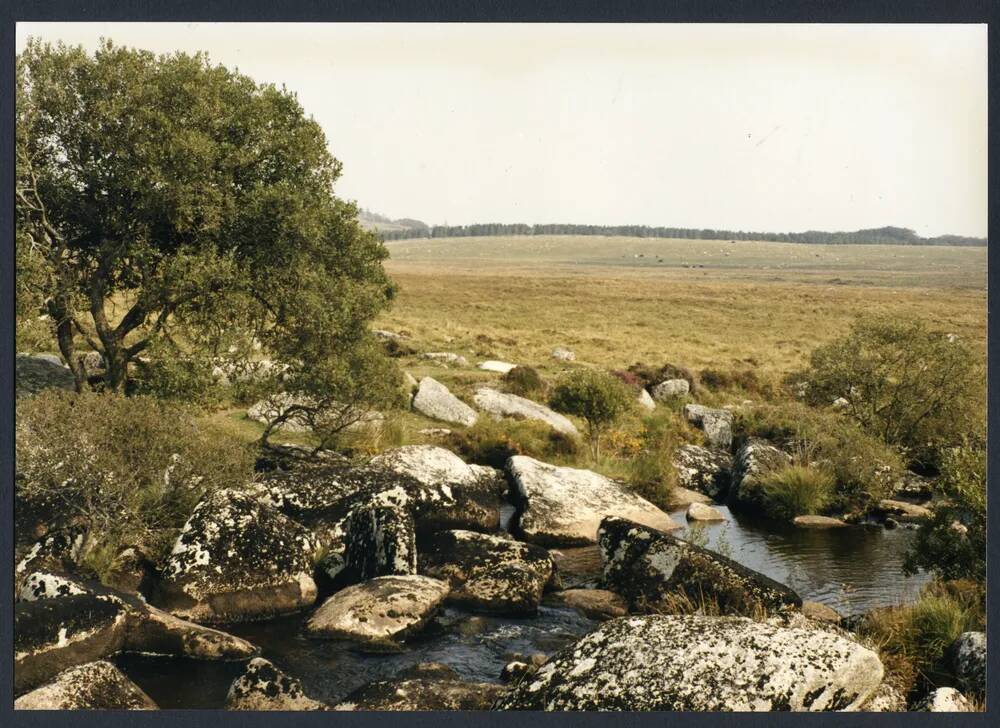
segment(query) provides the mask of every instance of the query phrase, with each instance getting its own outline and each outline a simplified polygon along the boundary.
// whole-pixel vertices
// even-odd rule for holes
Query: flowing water
[[[360,652],[343,642],[310,640],[303,635],[304,614],[261,623],[223,627],[261,647],[263,656],[302,681],[309,696],[334,704],[355,689],[371,681],[387,679],[420,662],[439,662],[453,667],[464,680],[497,682],[503,666],[517,655],[550,654],[592,629],[597,624],[571,610],[544,607],[532,618],[473,616],[456,609],[446,609],[432,627],[409,643],[404,653],[376,656]],[[795,589],[803,598],[827,604],[845,615],[912,600],[929,578],[925,574],[903,577],[900,565],[914,533],[904,529],[886,531],[880,527],[860,526],[822,530],[806,529],[731,512],[723,506],[716,506],[729,520],[683,528],[674,534],[706,546]],[[215,663],[142,655],[120,655],[115,662],[163,708],[222,708],[229,685],[242,671],[241,663]],[[566,550],[566,563],[582,564],[584,573],[565,580],[570,584],[597,577],[598,560],[594,548]],[[678,523],[685,523],[683,510],[672,514]]]

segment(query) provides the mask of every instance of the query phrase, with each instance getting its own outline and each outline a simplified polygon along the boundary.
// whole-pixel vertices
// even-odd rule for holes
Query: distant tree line
[[[766,241],[820,244],[893,244],[918,245],[985,246],[987,239],[953,235],[946,235],[930,238],[919,237],[913,230],[893,226],[847,232],[808,231],[796,233],[755,232],[629,225],[612,226],[567,224],[547,224],[539,225],[494,223],[448,226],[427,226],[422,223],[404,230],[379,231],[384,240],[427,238],[528,235],[590,235],[713,240]]]

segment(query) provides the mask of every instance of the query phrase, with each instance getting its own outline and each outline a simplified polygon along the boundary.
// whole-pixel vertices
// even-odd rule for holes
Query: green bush
[[[910,574],[922,569],[933,572],[945,579],[969,579],[984,583],[986,575],[986,450],[984,441],[972,441],[946,452],[942,458],[941,475],[934,487],[941,497],[931,520],[919,529],[906,559],[905,568]]]
[[[500,468],[504,467],[509,457],[516,455],[525,455],[544,460],[560,459],[576,455],[579,447],[576,439],[558,432],[543,423],[526,420],[494,420],[488,417],[481,417],[473,426],[461,432],[452,432],[446,445],[468,462]]]
[[[762,476],[760,484],[761,506],[769,516],[781,519],[791,519],[799,515],[816,514],[823,512],[831,502],[835,484],[833,477],[823,470],[797,465],[791,465],[773,471]]]
[[[954,584],[933,583],[926,588],[917,601],[907,605],[876,610],[868,614],[858,628],[858,632],[876,645],[890,671],[897,673],[895,682],[906,692],[920,692],[952,682],[953,678],[944,659],[948,648],[963,632],[984,629],[984,611],[979,600],[982,593]]]
[[[538,372],[530,366],[517,366],[505,374],[502,379],[506,391],[528,398],[539,398],[545,396],[546,384]]]
[[[157,346],[146,362],[140,362],[135,375],[130,381],[130,393],[150,396],[162,399],[192,404],[211,405],[218,403],[222,397],[222,388],[213,374],[213,364],[204,357],[186,355],[173,347]]]
[[[774,389],[770,382],[763,380],[753,369],[739,370],[703,369],[699,375],[699,380],[701,384],[713,390],[739,390],[746,393],[750,393],[770,398],[774,396]]]
[[[649,365],[637,362],[628,368],[628,372],[637,378],[641,383],[642,387],[649,389],[662,382],[669,379],[684,379],[688,381],[691,395],[698,394],[700,387],[698,378],[693,371],[685,367],[668,363],[658,366]]]
[[[797,456],[801,465],[818,464],[833,477],[835,484],[828,507],[841,510],[864,509],[891,494],[892,486],[902,473],[902,463],[896,451],[865,431],[851,418],[831,410],[810,407],[800,402],[788,400],[738,409],[734,421],[734,434],[737,440],[752,436],[768,439]]]
[[[603,433],[608,427],[617,421],[634,406],[635,398],[631,389],[618,378],[605,372],[581,369],[564,376],[556,388],[550,402],[554,409],[569,414],[579,416],[587,422],[588,430],[592,453],[596,460],[600,455],[600,440]]]
[[[827,406],[840,397],[847,401],[845,409],[867,431],[888,444],[898,447],[914,463],[934,467],[938,465],[940,451],[960,444],[963,436],[983,434],[985,425],[985,380],[982,355],[976,353],[962,340],[944,332],[932,330],[923,321],[871,316],[859,319],[846,337],[815,350],[804,378],[806,396],[811,403]]]
[[[121,395],[48,391],[18,402],[16,426],[17,507],[43,515],[48,526],[72,521],[82,523],[88,531],[90,544],[115,552],[119,545],[139,545],[152,557],[160,556],[199,499],[207,492],[223,487],[240,486],[251,476],[253,459],[247,448],[201,423],[189,408],[144,396],[126,398]],[[29,521],[18,517],[18,528],[31,528]],[[44,503],[44,512],[32,507]]]

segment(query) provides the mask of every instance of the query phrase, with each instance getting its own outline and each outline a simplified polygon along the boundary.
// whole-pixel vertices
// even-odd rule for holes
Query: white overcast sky
[[[102,36],[121,44],[162,52],[205,50],[212,60],[295,91],[302,105],[325,129],[332,153],[345,164],[337,193],[382,214],[420,218],[432,224],[486,222],[637,224],[762,231],[843,230],[899,224],[925,234],[987,235],[987,34],[985,25],[669,25],[21,23],[18,27],[19,49],[29,35],[93,47]]]

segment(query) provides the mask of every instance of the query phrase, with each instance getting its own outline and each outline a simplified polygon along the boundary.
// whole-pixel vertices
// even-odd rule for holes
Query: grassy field
[[[888,246],[808,246],[799,244],[577,237],[479,238],[390,242],[391,259],[386,266],[402,290],[392,310],[378,322],[381,327],[408,332],[423,350],[450,350],[474,360],[497,358],[554,369],[560,366],[549,355],[555,346],[572,347],[580,362],[605,367],[623,367],[633,362],[672,363],[695,368],[752,368],[763,374],[783,373],[803,364],[812,348],[842,334],[859,314],[876,311],[923,318],[985,347],[986,259],[985,249]]]

